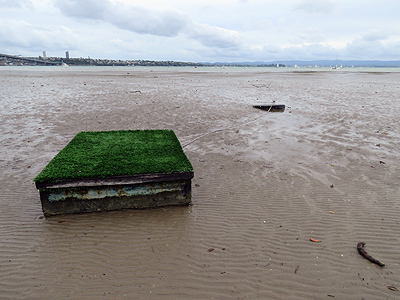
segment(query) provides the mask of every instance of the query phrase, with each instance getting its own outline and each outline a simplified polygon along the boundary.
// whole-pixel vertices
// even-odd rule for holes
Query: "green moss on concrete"
[[[72,139],[68,145],[57,154],[34,180],[37,182],[52,182],[69,179],[92,178],[103,178],[111,176],[133,175],[155,173],[160,173],[183,172],[193,171],[193,167],[183,151],[179,141],[173,131],[169,130],[130,130],[126,131],[113,131],[83,132],[79,133]]]

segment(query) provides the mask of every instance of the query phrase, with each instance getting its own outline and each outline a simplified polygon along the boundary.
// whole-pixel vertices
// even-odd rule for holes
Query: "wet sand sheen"
[[[0,299],[324,299],[331,295],[338,299],[391,299],[399,295],[386,286],[397,286],[400,279],[398,260],[400,252],[399,229],[400,129],[398,117],[400,110],[400,73],[322,72],[313,73],[222,70],[118,69],[74,69],[39,68],[29,69],[3,69],[0,74],[1,94],[1,167],[2,177],[0,226],[1,230],[0,275]],[[174,129],[194,167],[192,206],[151,210],[134,210],[43,218],[38,194],[32,180],[56,153],[63,148],[77,132],[87,130],[146,129]],[[252,104],[270,102],[274,100],[290,107],[283,113],[267,113],[252,108]],[[369,253],[386,263],[384,269],[373,265],[358,254],[356,244],[364,241]],[[310,238],[319,239],[320,243],[311,243]]]

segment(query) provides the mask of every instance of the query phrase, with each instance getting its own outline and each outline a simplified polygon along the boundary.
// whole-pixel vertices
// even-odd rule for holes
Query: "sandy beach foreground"
[[[1,189],[0,196],[0,299],[311,299],[400,299],[400,280],[400,186],[400,72],[300,71],[281,71],[234,69],[210,69],[60,68],[56,67],[20,68],[0,68],[1,145],[0,150]],[[80,131],[115,130],[122,129],[173,129],[194,167],[192,206],[146,210],[130,210],[43,218],[39,196],[32,180],[52,158]],[[273,102],[287,104],[285,113],[268,113],[252,108],[253,104]],[[365,249],[373,256],[387,264],[382,268],[371,263],[359,255],[356,248],[357,242],[366,242]]]

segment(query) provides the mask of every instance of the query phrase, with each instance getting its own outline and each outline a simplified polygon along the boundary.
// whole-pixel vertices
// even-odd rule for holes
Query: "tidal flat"
[[[393,299],[399,295],[400,216],[400,72],[328,70],[303,72],[294,70],[178,68],[14,67],[0,69],[0,166],[1,174],[0,205],[0,299],[287,299]],[[70,215],[45,218],[33,180],[53,157],[80,131],[134,130],[138,129],[169,129],[175,132],[194,168],[191,206]],[[255,104],[273,103],[286,104],[284,113],[269,113],[253,108]],[[374,265],[359,254],[356,245],[364,241],[367,252],[386,264],[384,268]]]

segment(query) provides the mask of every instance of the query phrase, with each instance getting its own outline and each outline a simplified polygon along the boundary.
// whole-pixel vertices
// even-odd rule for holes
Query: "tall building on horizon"
[[[66,51],[65,54],[66,59],[69,59],[70,58],[69,53],[69,51]]]
[[[43,59],[46,59],[47,58],[46,53],[46,51],[43,51]]]

